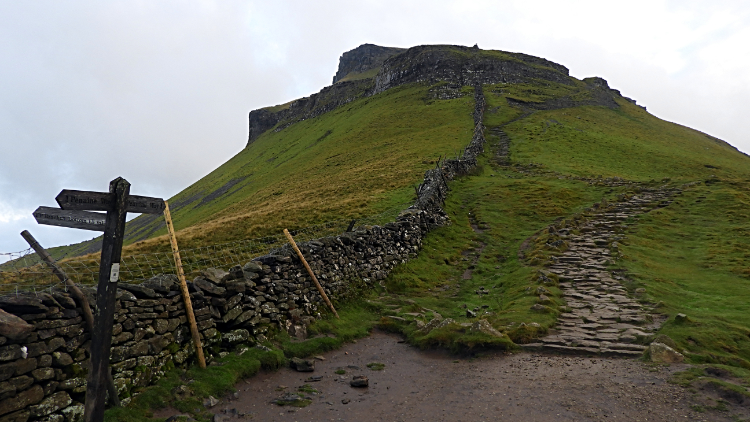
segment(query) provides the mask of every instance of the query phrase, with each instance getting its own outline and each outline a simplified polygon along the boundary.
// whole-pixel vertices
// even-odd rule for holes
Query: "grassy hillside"
[[[214,171],[169,200],[181,248],[189,248],[280,233],[285,228],[298,228],[332,220],[372,215],[414,200],[414,185],[420,182],[426,170],[434,166],[439,156],[454,153],[465,145],[472,130],[473,90],[465,89],[467,96],[449,100],[434,99],[429,86],[414,85],[392,89],[379,95],[354,101],[329,113],[276,130],[270,130]],[[129,223],[131,236],[123,254],[170,250],[161,216],[143,216]],[[138,243],[144,237],[152,238]]]
[[[532,79],[528,83],[484,85],[488,147],[474,175],[455,180],[445,208],[454,224],[431,232],[418,259],[397,268],[385,283],[388,294],[377,299],[393,314],[412,320],[426,309],[461,322],[471,322],[466,309],[488,313],[488,320],[515,342],[526,342],[555,325],[557,313],[531,312],[536,296],[529,290],[542,265],[522,258],[521,243],[554,222],[574,216],[605,198],[612,201],[619,195],[633,193],[633,185],[610,187],[589,182],[595,179],[616,177],[636,182],[677,186],[691,184],[674,204],[636,219],[622,244],[623,258],[616,264],[632,277],[627,289],[646,288],[642,301],[655,303],[669,319],[661,331],[670,335],[693,362],[721,363],[750,369],[750,322],[746,310],[750,285],[750,196],[750,158],[724,142],[697,131],[658,119],[622,97],[615,96],[616,103],[600,101],[603,90],[594,89],[591,81],[570,80],[567,84]],[[440,155],[451,154],[466,145],[471,135],[473,101],[469,87],[463,87],[464,97],[436,101],[437,86],[410,84],[354,101],[327,114],[266,132],[229,161],[170,200],[182,249],[278,233],[285,227],[296,228],[340,218],[358,218],[412,202],[414,186]],[[472,346],[492,341],[450,328],[424,335],[412,324],[398,324],[391,328],[401,330],[421,345]],[[159,221],[141,217],[134,238],[157,237],[130,244],[124,253],[149,252],[168,248]],[[501,132],[510,140],[509,166],[500,166],[495,158],[501,149]],[[552,286],[549,293],[558,306],[564,305],[559,289]],[[688,322],[674,323],[676,313],[688,314]],[[498,343],[512,347],[507,339]]]
[[[700,132],[656,118],[639,107],[621,99],[619,109],[591,106],[544,110],[510,106],[507,98],[523,100],[528,104],[571,95],[586,95],[540,84],[536,86],[484,86],[488,105],[485,121],[490,146],[475,175],[455,181],[446,209],[455,223],[431,233],[419,258],[398,268],[386,282],[389,294],[380,301],[399,306],[397,315],[413,320],[406,313],[429,309],[460,323],[474,321],[466,316],[466,309],[489,313],[486,319],[516,342],[526,342],[554,326],[556,314],[533,312],[529,307],[536,302],[536,277],[541,267],[519,258],[521,245],[529,236],[562,218],[568,218],[606,197],[610,202],[620,194],[633,193],[633,186],[609,187],[589,183],[592,179],[614,177],[647,183],[654,180],[676,186],[695,181],[673,205],[651,212],[633,223],[622,248],[623,258],[616,263],[632,277],[627,289],[646,288],[645,302],[657,304],[657,311],[669,317],[660,332],[671,336],[690,362],[732,365],[747,380],[750,374],[739,368],[750,369],[750,319],[747,312],[750,288],[750,158],[725,143]],[[410,323],[393,328],[406,332],[417,344],[472,347],[492,341],[472,337],[460,328],[437,330],[425,335]],[[490,135],[500,126],[511,138],[511,167],[500,167],[492,157],[497,153],[499,138]],[[558,305],[564,304],[556,287],[548,288]],[[686,313],[689,322],[674,322],[675,314]]]

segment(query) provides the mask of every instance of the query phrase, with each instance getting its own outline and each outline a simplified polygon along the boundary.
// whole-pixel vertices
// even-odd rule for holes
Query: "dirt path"
[[[730,412],[711,411],[700,414],[690,408],[696,400],[688,390],[665,382],[673,372],[683,369],[680,365],[653,367],[632,359],[574,357],[524,353],[507,354],[495,353],[473,358],[458,358],[441,351],[424,352],[400,342],[397,336],[376,331],[369,337],[324,355],[326,361],[317,361],[315,373],[302,373],[286,369],[271,373],[263,373],[236,386],[239,392],[239,398],[226,397],[211,410],[219,415],[219,420],[294,421],[486,421],[501,419],[515,421],[592,421],[611,420],[634,421],[733,421]],[[300,408],[271,404],[272,400],[307,384],[321,393],[305,395],[313,401],[308,407]],[[353,375],[369,376],[369,388],[353,388],[348,384]],[[385,370],[371,371],[366,365],[372,362],[385,363]],[[323,377],[320,382],[304,382],[310,375]],[[346,375],[334,374],[337,369],[345,369]]]

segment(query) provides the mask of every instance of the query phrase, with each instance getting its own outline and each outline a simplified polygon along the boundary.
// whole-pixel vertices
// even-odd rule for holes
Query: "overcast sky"
[[[93,232],[37,225],[30,213],[39,205],[56,206],[54,198],[61,189],[106,190],[111,179],[121,175],[132,183],[131,193],[168,198],[196,181],[241,150],[247,142],[247,114],[250,110],[307,96],[330,84],[341,54],[364,43],[402,47],[424,44],[457,44],[533,54],[567,66],[574,77],[600,76],[658,117],[699,129],[750,153],[750,2],[744,1],[514,1],[280,1],[56,1],[0,0],[0,253],[28,248],[18,233],[27,228],[47,247],[91,239]]]

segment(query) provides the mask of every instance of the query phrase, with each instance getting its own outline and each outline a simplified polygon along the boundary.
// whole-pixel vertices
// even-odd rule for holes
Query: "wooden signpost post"
[[[97,292],[97,307],[90,349],[90,363],[87,384],[84,420],[88,422],[98,422],[103,420],[105,405],[107,379],[117,287],[126,216],[127,212],[161,214],[164,209],[164,199],[129,195],[131,183],[120,177],[110,182],[109,193],[64,190],[55,198],[62,209],[39,207],[34,213],[37,223],[104,232]],[[106,215],[87,211],[106,211]]]

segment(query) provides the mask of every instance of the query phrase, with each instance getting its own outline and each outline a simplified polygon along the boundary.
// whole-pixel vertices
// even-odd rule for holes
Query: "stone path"
[[[506,132],[505,132],[499,127],[495,127],[490,130],[491,134],[498,138],[498,142],[496,144],[495,161],[501,166],[510,166],[510,139]]]
[[[640,356],[647,346],[637,343],[652,337],[663,321],[663,316],[651,314],[651,310],[629,296],[621,282],[623,275],[621,271],[609,271],[607,266],[618,253],[618,242],[624,238],[624,233],[629,218],[669,204],[671,196],[680,191],[673,189],[662,188],[646,190],[626,200],[598,208],[577,230],[581,234],[573,234],[570,228],[559,229],[555,237],[567,243],[568,247],[561,257],[553,257],[548,269],[551,273],[556,274],[569,312],[562,313],[554,330],[539,343],[526,345],[527,348],[540,348],[562,352],[630,356]]]

